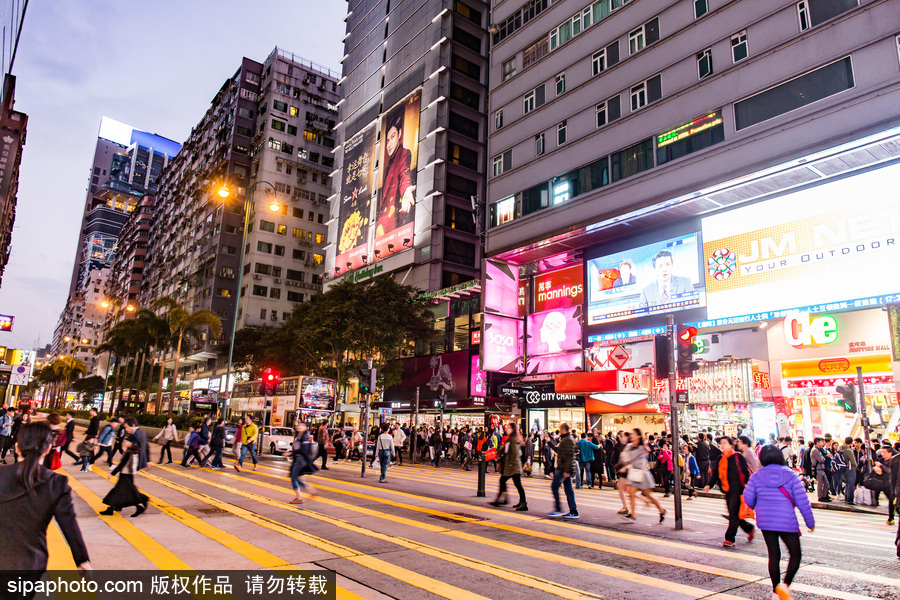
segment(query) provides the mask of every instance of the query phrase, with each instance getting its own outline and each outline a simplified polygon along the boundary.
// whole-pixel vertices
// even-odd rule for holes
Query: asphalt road
[[[552,506],[548,479],[525,479],[529,513],[493,508],[485,503],[497,492],[498,476],[490,472],[487,481],[488,498],[475,498],[476,473],[407,464],[389,469],[387,484],[379,484],[375,471],[360,479],[358,462],[336,465],[309,478],[321,495],[292,506],[287,460],[267,459],[256,470],[224,471],[156,465],[136,478],[140,488],[151,497],[151,508],[136,520],[125,514],[101,518],[101,499],[112,485],[105,463],[84,474],[63,461],[76,496],[76,510],[95,569],[261,569],[323,567],[338,572],[339,598],[500,598],[507,600],[544,598],[677,599],[682,598],[771,599],[763,540],[750,543],[739,533],[737,549],[722,548],[724,502],[710,497],[685,502],[684,531],[674,531],[671,499],[662,500],[670,515],[661,525],[655,510],[639,506],[637,523],[626,523],[616,512],[622,507],[614,490],[576,490],[581,519],[574,521],[546,518]],[[900,599],[899,563],[892,545],[896,529],[885,524],[883,516],[816,510],[817,531],[803,534],[804,564],[792,588],[795,598]],[[71,556],[55,524],[50,529],[51,568],[73,568]]]

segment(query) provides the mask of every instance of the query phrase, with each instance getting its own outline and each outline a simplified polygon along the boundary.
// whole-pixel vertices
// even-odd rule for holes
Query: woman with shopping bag
[[[749,468],[745,459],[742,454],[735,452],[732,438],[723,436],[717,439],[721,452],[721,456],[717,462],[711,465],[711,477],[709,483],[704,487],[704,491],[708,491],[717,484],[725,495],[726,504],[728,511],[729,525],[726,531],[723,546],[727,548],[734,548],[738,527],[748,534],[748,541],[752,542],[755,536],[755,527],[746,520],[754,517],[744,502],[742,494],[750,477]]]
[[[644,440],[641,430],[633,429],[628,435],[629,443],[620,454],[619,463],[619,469],[626,472],[625,484],[630,503],[629,512],[623,516],[628,522],[634,522],[636,496],[638,491],[644,496],[645,503],[653,503],[659,512],[659,523],[663,522],[666,512],[658,501],[651,493],[656,484],[647,464],[650,448]]]

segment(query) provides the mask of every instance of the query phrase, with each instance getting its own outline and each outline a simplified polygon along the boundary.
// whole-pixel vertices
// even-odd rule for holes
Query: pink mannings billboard
[[[518,267],[510,264],[491,260],[486,260],[485,264],[484,299],[484,308],[486,313],[495,313],[510,316],[519,316],[519,290]]]

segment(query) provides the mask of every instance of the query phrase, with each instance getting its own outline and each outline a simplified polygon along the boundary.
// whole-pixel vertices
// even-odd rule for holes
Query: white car
[[[290,451],[295,437],[295,433],[292,429],[284,427],[262,427],[262,436],[261,449],[267,449],[270,454],[274,455]]]

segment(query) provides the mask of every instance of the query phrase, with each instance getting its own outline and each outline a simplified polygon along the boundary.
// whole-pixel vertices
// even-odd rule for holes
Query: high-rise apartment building
[[[82,288],[88,279],[91,270],[111,267],[121,228],[144,194],[155,192],[160,174],[164,168],[180,149],[180,145],[163,137],[136,129],[107,117],[102,117],[91,171],[70,286],[70,293]]]
[[[171,296],[190,312],[209,308],[223,320],[222,338],[206,337],[191,348],[180,362],[179,377],[202,387],[225,390],[226,361],[219,353],[230,338],[237,304],[238,327],[267,325],[276,326],[287,318],[294,307],[322,289],[332,157],[337,110],[337,76],[328,69],[276,48],[263,63],[246,58],[213,98],[209,109],[185,142],[182,152],[163,173],[154,209],[147,254],[149,260],[141,282],[140,306],[147,307],[157,298]],[[242,247],[244,208],[248,194],[252,194],[246,244]],[[219,195],[223,185],[229,190],[226,198]]]
[[[94,351],[103,341],[105,325],[108,317],[108,306],[103,306],[108,297],[107,285],[110,272],[109,267],[90,271],[90,277],[81,288],[69,295],[54,332],[53,342],[50,346],[53,357],[71,356],[85,363],[88,375],[105,375],[109,359],[108,355],[97,356]]]
[[[12,234],[15,221],[19,176],[19,168],[26,137],[27,115],[14,109],[15,85],[16,78],[8,73],[3,80],[3,102],[0,117],[0,284],[6,266],[9,262]]]
[[[348,277],[357,282],[379,273],[400,273],[405,282],[429,292],[479,278],[481,253],[473,209],[484,200],[487,64],[489,7],[481,0],[351,0],[348,5],[338,139],[327,265],[332,280]]]
[[[518,362],[495,344],[482,348],[489,370],[544,378],[549,390],[579,395],[567,407],[578,413],[578,429],[601,422],[606,431],[661,422],[656,401],[668,402],[665,380],[650,386],[638,377],[619,386],[587,371],[664,366],[647,340],[665,330],[667,314],[698,329],[700,372],[678,388],[689,391],[685,425],[720,432],[724,426],[781,424],[777,435],[812,436],[826,430],[851,435],[852,418],[833,426],[827,409],[843,374],[855,375],[857,345],[802,341],[821,311],[854,339],[887,339],[887,320],[867,317],[867,308],[896,302],[900,287],[872,270],[894,259],[889,222],[896,223],[896,201],[891,207],[885,178],[895,177],[900,153],[900,12],[894,2],[879,0],[504,0],[494,3],[492,16],[487,255],[520,294],[521,308],[492,304],[485,331],[506,332],[505,340],[519,339]],[[876,368],[866,361],[867,391],[894,393],[900,368],[888,358]],[[561,409],[539,403],[527,407],[553,428]],[[808,315],[795,323],[781,320],[794,312]],[[630,398],[614,395],[626,388],[638,394]],[[874,356],[879,345],[860,345]]]
[[[87,325],[83,316],[86,298],[92,295],[98,279],[103,282],[99,293],[106,294],[105,285],[115,258],[122,228],[143,196],[155,192],[160,174],[173,156],[179,152],[180,145],[166,138],[137,129],[107,117],[102,117],[87,189],[85,204],[79,231],[67,302],[56,327],[52,348],[55,355],[72,354],[74,341],[83,346],[82,352],[92,351],[97,342],[89,333],[96,328],[103,329],[104,325],[91,318],[92,325]],[[115,314],[115,304],[109,301],[108,306],[110,318]],[[83,327],[90,331],[79,333]],[[122,311],[120,317],[130,314]],[[113,325],[112,320],[105,327]]]

